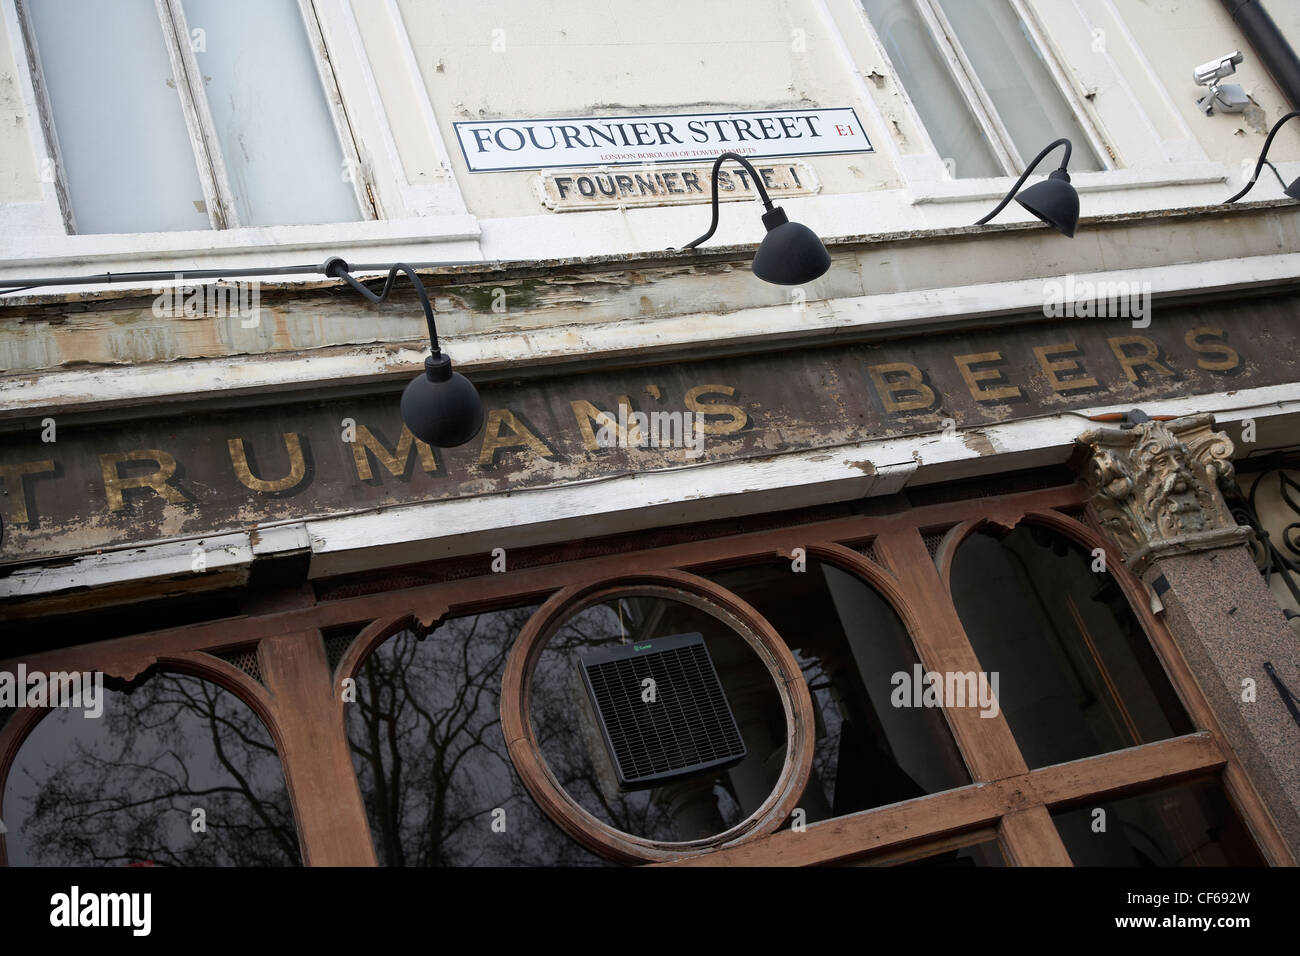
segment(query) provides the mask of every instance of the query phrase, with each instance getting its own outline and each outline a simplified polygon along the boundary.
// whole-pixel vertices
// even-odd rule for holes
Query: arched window
[[[951,593],[963,627],[984,670],[999,676],[999,700],[1027,764],[1033,769],[1187,734],[1194,729],[1116,580],[1103,570],[1094,570],[1095,556],[1058,531],[1024,522],[1003,536],[982,528],[959,545],[951,567]]]
[[[236,695],[212,682],[184,674],[157,673],[125,690],[102,689],[102,696],[83,693],[77,707],[50,707],[25,738],[4,780],[3,805],[9,865],[299,866],[299,842],[276,746],[258,716]]]
[[[875,588],[837,566],[810,558],[802,571],[793,572],[790,562],[763,563],[714,572],[711,578],[752,604],[773,626],[797,657],[814,700],[817,738],[814,773],[801,804],[809,822],[886,805],[965,785],[970,779],[939,708],[914,707],[914,695],[898,693],[914,681],[921,662],[900,616]]]

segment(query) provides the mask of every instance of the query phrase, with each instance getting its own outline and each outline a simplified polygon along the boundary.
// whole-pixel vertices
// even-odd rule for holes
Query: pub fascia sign
[[[1104,319],[1075,320],[1058,329],[1030,325],[804,350],[558,377],[541,382],[495,383],[482,389],[488,416],[481,438],[467,447],[440,451],[419,442],[402,426],[390,393],[133,421],[114,427],[61,425],[55,444],[28,430],[0,438],[0,513],[5,525],[0,565],[350,511],[578,483],[602,478],[913,435],[938,435],[950,420],[958,429],[1056,414],[1072,409],[1246,389],[1294,381],[1300,373],[1300,343],[1285,310],[1247,301],[1223,305],[1212,318],[1201,309],[1171,310],[1143,333]],[[631,411],[682,416],[681,436],[702,424],[698,447],[652,447],[602,441],[602,432],[626,433]]]
[[[850,107],[709,113],[603,116],[454,122],[453,126],[469,171],[475,173],[521,170],[619,166],[709,161],[729,150],[750,159],[869,152],[874,151],[854,110]]]

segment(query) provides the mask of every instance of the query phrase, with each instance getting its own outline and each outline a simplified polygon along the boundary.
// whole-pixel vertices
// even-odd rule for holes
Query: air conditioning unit
[[[580,656],[579,668],[622,791],[644,789],[704,772],[733,766],[746,756],[746,748],[701,634],[689,633],[610,647]]]

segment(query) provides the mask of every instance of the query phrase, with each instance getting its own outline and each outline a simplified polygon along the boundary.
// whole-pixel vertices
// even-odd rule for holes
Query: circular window
[[[602,855],[628,862],[664,861],[752,839],[776,830],[792,811],[808,779],[813,750],[811,701],[796,661],[767,622],[736,596],[705,580],[677,571],[568,588],[548,601],[521,632],[507,664],[502,690],[502,723],[513,762],[534,799],[571,836]]]

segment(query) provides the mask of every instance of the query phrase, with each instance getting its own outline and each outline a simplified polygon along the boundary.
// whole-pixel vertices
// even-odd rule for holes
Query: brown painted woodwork
[[[605,579],[557,592],[525,625],[512,648],[502,680],[501,707],[502,728],[515,768],[534,799],[567,833],[596,852],[628,863],[665,861],[729,845],[745,845],[774,831],[791,815],[808,782],[814,754],[813,709],[810,694],[795,658],[773,628],[750,605],[721,587],[695,575],[673,571],[639,575],[623,580]],[[689,603],[719,619],[746,640],[771,674],[785,711],[787,731],[785,762],[771,794],[751,815],[725,832],[700,840],[678,843],[649,840],[614,829],[591,815],[567,794],[551,774],[537,741],[530,715],[530,681],[536,665],[547,642],[563,619],[583,608],[625,594],[647,595]]]
[[[566,560],[559,546],[533,566],[494,575],[484,554],[481,573],[413,586],[375,590],[336,599],[268,606],[262,613],[155,631],[23,657],[30,669],[97,670],[128,680],[152,667],[179,670],[217,682],[242,698],[263,719],[280,753],[307,863],[374,865],[375,857],[345,733],[340,681],[355,674],[373,649],[402,628],[430,629],[444,618],[529,602],[544,603],[522,632],[503,676],[503,722],[512,758],[539,803],[585,845],[627,860],[677,860],[678,865],[797,865],[855,861],[883,854],[922,853],[965,833],[996,830],[1008,859],[1018,864],[1069,865],[1047,810],[1199,775],[1217,775],[1265,857],[1273,865],[1294,865],[1295,859],[1225,740],[1188,666],[1160,619],[1151,613],[1145,586],[1125,570],[1090,510],[1070,518],[1086,504],[1086,491],[1078,484],[911,508],[896,498],[890,512],[774,526],[769,515],[760,529]],[[899,613],[927,670],[980,670],[947,589],[952,556],[964,538],[987,521],[1010,527],[1025,519],[1048,525],[1090,548],[1105,547],[1109,565],[1199,733],[1029,772],[1003,716],[982,719],[971,709],[944,712],[974,782],[970,786],[807,826],[802,832],[779,830],[802,793],[810,757],[811,701],[791,655],[764,619],[743,601],[690,571],[755,560],[789,557],[794,547],[870,582]],[[793,676],[783,697],[794,724],[789,758],[796,765],[757,814],[708,845],[640,845],[615,832],[603,833],[574,813],[529,742],[525,677],[547,628],[586,599],[628,585],[676,588],[717,606],[756,638],[773,673]],[[41,715],[22,708],[0,727],[0,789],[22,741]],[[256,643],[266,686],[210,652]],[[331,675],[320,631],[346,625],[359,632]],[[945,534],[933,560],[921,534]],[[875,560],[853,549],[870,543]],[[347,581],[330,581],[331,594]]]

